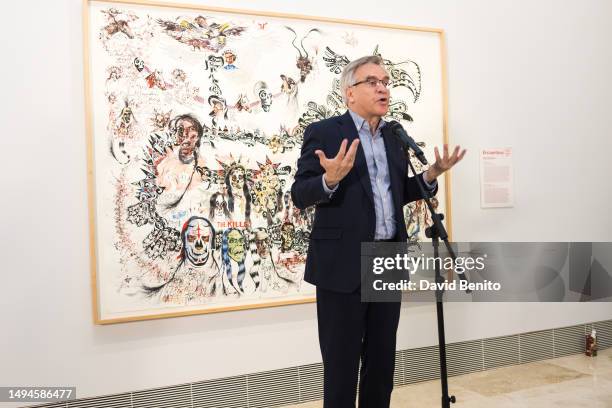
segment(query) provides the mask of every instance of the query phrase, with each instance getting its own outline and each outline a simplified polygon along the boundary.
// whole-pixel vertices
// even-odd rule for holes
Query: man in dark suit
[[[379,56],[366,56],[349,63],[341,74],[341,88],[348,110],[345,114],[311,124],[306,128],[297,170],[291,192],[294,204],[301,209],[316,205],[305,270],[305,280],[316,286],[319,340],[324,366],[324,408],[354,408],[360,359],[362,363],[359,390],[359,408],[389,408],[393,384],[396,338],[401,302],[373,303],[361,301],[360,251],[362,242],[383,241],[406,241],[407,235],[402,209],[405,204],[422,198],[414,177],[407,177],[407,160],[395,136],[385,134],[383,116],[387,114],[389,103],[389,77]],[[436,178],[460,160],[466,152],[455,148],[451,156],[446,145],[442,157],[435,148],[436,161],[428,170],[418,176],[435,195],[437,188]]]

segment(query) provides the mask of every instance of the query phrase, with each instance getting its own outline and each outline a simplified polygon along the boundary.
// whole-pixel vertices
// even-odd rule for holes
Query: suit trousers
[[[324,408],[354,408],[357,388],[359,388],[359,408],[388,408],[393,388],[393,381],[395,362],[396,338],[401,305],[399,301],[386,303],[362,302],[360,290],[350,293],[343,293],[326,290],[317,287],[317,312],[319,339],[324,368]],[[360,384],[357,383],[361,358]]]

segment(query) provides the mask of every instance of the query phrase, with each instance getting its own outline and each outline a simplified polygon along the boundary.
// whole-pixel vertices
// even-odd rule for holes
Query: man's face
[[[347,96],[350,108],[357,113],[366,118],[373,116],[381,117],[387,114],[389,106],[389,98],[390,94],[389,89],[378,82],[373,88],[367,81],[358,85],[347,88]],[[354,74],[355,82],[361,82],[369,79],[374,80],[389,80],[388,74],[383,67],[372,63],[368,63],[359,67]]]
[[[189,223],[185,235],[185,250],[187,258],[191,263],[197,266],[205,265],[212,251],[212,231],[209,224],[200,219],[195,219]]]
[[[241,233],[237,230],[233,230],[228,233],[228,253],[230,258],[239,263],[244,260],[244,239]]]
[[[180,152],[181,156],[186,157],[191,156],[195,149],[198,139],[198,133],[196,128],[192,122],[186,119],[184,119],[178,122],[178,140]]]

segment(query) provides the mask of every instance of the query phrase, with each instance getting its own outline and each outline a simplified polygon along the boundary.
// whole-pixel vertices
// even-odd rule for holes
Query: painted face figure
[[[223,217],[226,214],[227,210],[227,203],[224,196],[221,194],[217,194],[214,199],[214,204],[213,202],[214,207],[213,212],[215,218],[219,217]]]
[[[244,238],[241,232],[236,229],[234,229],[229,232],[227,236],[228,242],[228,253],[230,258],[235,261],[239,263],[244,260]]]
[[[206,219],[199,217],[192,217],[185,230],[183,240],[184,248],[187,260],[196,266],[201,266],[206,264],[212,253],[213,248],[214,232],[212,227]]]
[[[283,82],[281,86],[281,92],[287,95],[287,102],[294,100],[297,95],[298,88],[297,84],[295,80],[285,75],[281,74],[280,77]]]
[[[272,94],[265,82],[259,81],[255,86],[255,92],[260,100],[261,106],[264,112],[269,112],[271,107],[272,101]]]
[[[225,60],[226,64],[231,65],[236,61],[236,56],[232,51],[226,50],[223,55]]]
[[[264,181],[265,185],[270,189],[274,190],[278,187],[279,179],[276,173],[274,166],[270,165],[266,165],[262,170],[261,176]]]
[[[267,232],[263,230],[258,230],[255,235],[255,241],[258,255],[263,258],[267,257],[269,254],[269,236]]]
[[[240,192],[241,192],[245,181],[245,172],[244,168],[240,167],[236,167],[233,171],[230,177],[230,182],[231,186],[235,191]]]
[[[144,68],[145,64],[143,60],[141,58],[137,57],[134,60],[134,65],[138,72],[142,72]]]
[[[208,25],[205,17],[201,16],[199,16],[195,18],[194,21],[198,26],[202,28],[206,28]]]
[[[261,89],[258,95],[259,97],[261,102],[262,108],[265,112],[269,112],[270,110],[271,105],[272,101],[272,95],[270,91],[266,89]]]
[[[213,116],[218,116],[224,112],[225,108],[224,104],[222,102],[218,101],[216,101],[215,103],[214,101],[212,108]]]
[[[121,120],[122,123],[126,125],[130,124],[133,116],[133,113],[131,108],[129,105],[128,101],[125,101],[125,106],[122,110],[120,114]]]
[[[179,158],[184,163],[189,163],[193,158],[193,154],[199,138],[197,129],[191,121],[187,119],[183,119],[179,121],[177,128],[177,135],[179,146]]]
[[[312,70],[312,63],[308,56],[304,56],[306,57],[299,57],[297,60],[296,65],[297,67],[300,71],[300,81],[303,83],[308,75]]]
[[[294,225],[287,223],[282,225],[281,230],[281,248],[283,251],[287,251],[292,248],[294,242],[293,238],[294,230]]]

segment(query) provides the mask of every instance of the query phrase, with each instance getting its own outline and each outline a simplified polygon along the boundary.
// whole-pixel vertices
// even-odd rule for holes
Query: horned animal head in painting
[[[305,82],[305,80],[308,75],[312,70],[312,61],[309,57],[309,55],[303,44],[305,39],[313,32],[320,33],[320,30],[316,29],[311,29],[301,38],[300,43],[300,47],[296,46],[295,42],[297,38],[297,34],[295,30],[287,26],[284,27],[294,34],[292,42],[293,47],[297,50],[298,56],[296,62],[296,66],[300,71],[300,82]]]

